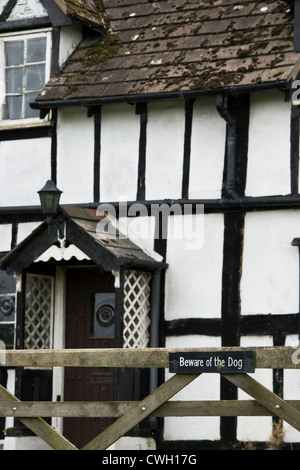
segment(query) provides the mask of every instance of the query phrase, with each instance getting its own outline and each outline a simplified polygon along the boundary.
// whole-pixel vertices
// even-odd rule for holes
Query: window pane
[[[24,62],[24,42],[22,41],[13,41],[11,42],[7,42],[6,41],[5,46],[6,66],[22,65]]]
[[[43,65],[37,65],[35,66],[30,66],[26,68],[26,83],[25,90],[28,91],[38,91],[42,89],[45,83],[45,66]]]
[[[35,99],[37,95],[37,93],[30,93],[25,95],[25,118],[39,117],[39,110],[35,110],[30,107],[30,102],[33,102]]]
[[[18,94],[22,93],[23,87],[23,68],[12,68],[14,69],[10,69],[6,70],[6,92],[10,94],[11,93],[18,93]]]
[[[36,39],[32,39],[28,41],[27,45],[28,49],[27,54],[27,63],[42,62],[46,60],[46,38],[38,38]]]
[[[20,119],[22,116],[22,96],[17,96],[19,97],[6,97],[7,105],[6,103],[6,108],[5,119]]]

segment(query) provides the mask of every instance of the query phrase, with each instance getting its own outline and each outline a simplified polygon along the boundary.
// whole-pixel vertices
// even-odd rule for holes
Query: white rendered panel
[[[9,224],[3,224],[5,225],[0,225],[0,252],[10,251],[11,250],[12,232],[12,226]]]
[[[189,245],[187,239],[181,238],[168,238],[167,243],[167,254],[166,261],[169,265],[166,274],[165,301],[165,312],[166,320],[172,320],[182,318],[220,318],[221,312],[222,272],[223,242],[223,215],[210,214],[205,216],[204,221],[204,226],[203,245],[198,249],[186,249]],[[171,228],[175,220],[178,216],[170,217],[169,233],[172,233]]]
[[[290,103],[284,101],[284,94],[276,91],[251,94],[250,111],[249,134],[248,162],[246,192],[246,196],[282,195],[290,193],[290,117],[291,107]]]
[[[12,21],[28,19],[48,16],[46,9],[43,6],[42,2],[38,0],[18,0],[11,13],[7,20],[8,21]]]
[[[135,113],[135,107],[127,104],[103,106],[101,113],[101,141],[100,186],[100,200],[104,202],[124,200],[136,200],[137,190],[140,125],[140,116]]]
[[[40,138],[38,139],[31,139],[12,141],[3,141],[0,145],[0,206],[39,205],[40,203],[37,192],[43,187],[46,181],[50,178],[51,170],[51,138]]]
[[[225,121],[221,118],[216,110],[215,100],[211,98],[203,98],[196,101],[194,105],[192,129],[190,165],[189,190],[189,197],[193,199],[214,198],[221,198],[221,193],[224,165],[225,146],[226,136],[226,126]]]
[[[84,108],[71,108],[60,109],[58,114],[57,137],[57,147],[58,151],[57,164],[57,185],[59,189],[63,191],[61,202],[65,204],[70,203],[90,202],[93,201],[93,185],[94,163],[94,119],[87,117],[87,110]]]
[[[292,240],[300,235],[300,219],[298,210],[290,210],[286,211],[254,212],[246,215],[245,220],[243,261],[241,283],[241,314],[264,314],[297,313],[299,309],[298,293],[299,289],[299,269],[298,248],[291,245]]]
[[[149,103],[148,110],[147,142],[146,161],[146,199],[151,200],[158,200],[168,198],[181,198],[184,141],[185,121],[184,102],[164,102],[162,103]]]

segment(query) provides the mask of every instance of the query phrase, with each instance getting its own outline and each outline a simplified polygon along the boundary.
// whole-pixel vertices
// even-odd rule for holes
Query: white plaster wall
[[[241,285],[241,311],[243,315],[252,314],[264,314],[297,313],[299,309],[299,280],[298,248],[291,245],[292,240],[300,235],[300,224],[299,211],[295,210],[283,211],[258,212],[247,213],[245,220],[245,231]]]
[[[165,317],[167,321],[182,318],[220,318],[221,314],[221,296],[223,241],[223,215],[219,214],[209,214],[205,215],[203,229],[203,245],[198,249],[187,249],[190,240],[182,238],[168,238],[167,243],[167,252],[166,261],[169,265],[166,274],[165,299]],[[169,234],[172,232],[172,225],[179,216],[170,216]]]
[[[243,441],[265,441],[270,439],[272,432],[272,417],[259,416],[251,417],[237,417],[237,439]],[[240,347],[252,347],[273,346],[273,341],[271,336],[248,336],[240,338]],[[272,391],[273,374],[272,369],[257,369],[255,372],[249,375],[267,388]],[[254,399],[242,390],[238,388],[238,400],[249,400]]]
[[[18,224],[17,240],[17,244],[21,243],[24,239],[32,233],[32,231],[36,229],[40,224],[41,223],[34,222],[30,222],[28,223],[22,223]]]
[[[211,98],[202,98],[195,101],[193,115],[191,144],[190,167],[189,197],[197,199],[208,198],[221,198],[221,193],[224,163],[226,132],[226,126],[225,121],[221,118],[216,110],[215,99]]]
[[[43,187],[45,183],[50,177],[51,167],[50,169],[51,155],[51,138],[40,138],[34,139],[11,141],[3,141],[0,145],[0,206],[39,205],[40,203],[37,192]]]
[[[291,106],[289,102],[284,102],[284,95],[278,91],[272,91],[251,94],[249,133],[248,164],[246,191],[246,196],[282,195],[290,193],[290,110]]]
[[[220,417],[169,417],[164,419],[164,440],[199,440],[203,439],[216,440],[220,438],[220,428],[219,430],[220,421]],[[200,376],[172,398],[171,400],[220,400],[220,374],[208,373]],[[221,347],[221,339],[217,337],[213,337],[190,335],[189,336],[173,337],[166,338],[166,347],[171,348],[200,347]],[[166,380],[173,375],[166,371]]]
[[[81,26],[77,25],[72,25],[70,26],[61,27],[60,32],[59,56],[59,65],[61,66],[67,59],[72,53],[76,47],[82,39],[82,30]]]
[[[284,385],[283,392],[283,399],[288,400],[299,400],[300,392],[300,369],[284,369],[283,381]],[[284,421],[283,423],[284,439],[285,442],[291,442],[291,443],[300,441],[300,432],[294,428]],[[299,352],[300,350],[299,339],[299,335],[290,335],[286,337],[285,346],[292,346],[296,347],[299,346]],[[300,356],[300,354],[298,354],[298,359]]]
[[[128,235],[130,239],[134,241],[141,246],[149,247],[152,251],[154,246],[155,230],[155,217],[146,217],[121,217],[119,220],[119,227],[123,234]]]
[[[93,201],[93,184],[94,162],[94,122],[93,118],[87,118],[87,109],[79,107],[67,107],[59,110],[58,114],[57,135],[57,185],[63,192],[61,199],[61,204],[72,203],[89,202]]]
[[[184,102],[164,102],[162,103],[150,103],[148,109],[147,143],[146,160],[146,199],[151,200],[170,198],[176,199],[181,197],[182,176],[185,121]]]
[[[12,233],[12,226],[9,224],[3,224],[5,225],[0,225],[0,252],[10,251],[11,247]]]
[[[18,0],[11,13],[7,21],[23,20],[25,19],[39,17],[48,16],[47,12],[43,6],[41,1],[37,0]]]
[[[138,161],[140,125],[140,116],[135,114],[135,107],[126,104],[102,106],[101,134],[100,185],[100,200],[104,202],[124,200],[136,200],[137,190]]]

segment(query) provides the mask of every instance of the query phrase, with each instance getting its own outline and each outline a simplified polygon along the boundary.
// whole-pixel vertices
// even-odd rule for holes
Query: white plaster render
[[[32,233],[32,231],[36,229],[40,224],[41,223],[32,222],[28,222],[30,223],[22,223],[18,224],[17,239],[17,244],[21,243],[24,239]]]
[[[63,192],[61,199],[61,203],[65,204],[72,203],[91,202],[93,199],[93,180],[94,158],[94,119],[87,119],[87,110],[84,108],[68,108],[60,109],[58,114],[57,135],[57,147],[58,151],[57,164],[57,185]]]
[[[165,314],[166,320],[171,320],[181,318],[220,318],[221,314],[221,295],[223,244],[223,215],[219,214],[210,214],[204,216],[204,227],[203,244],[199,250],[187,250],[187,240],[183,238],[168,238],[167,247],[167,254],[166,261],[169,265],[166,274],[165,301]],[[176,218],[181,216],[169,217],[170,226],[169,233],[173,231],[172,226]]]
[[[139,115],[135,114],[135,107],[124,104],[119,105],[103,106],[101,114],[101,156],[100,179],[100,200],[104,202],[124,200],[136,200],[137,190],[138,160],[138,154],[140,127],[140,119]]]
[[[162,103],[150,103],[148,109],[147,143],[146,158],[146,199],[151,200],[170,198],[176,199],[181,198],[181,192],[183,161],[185,119],[184,106],[183,102],[166,102]]]
[[[33,139],[1,142],[0,155],[1,162],[0,171],[0,206],[6,206],[39,205],[40,201],[37,193],[49,178],[50,174],[51,148],[51,138],[40,138],[38,139]]]
[[[248,213],[245,218],[243,262],[242,266],[241,289],[241,311],[243,315],[252,314],[278,314],[297,313],[299,309],[299,286],[298,282],[299,274],[298,248],[291,245],[292,240],[300,235],[300,224],[299,213],[296,209],[286,211],[279,211]]]
[[[18,0],[9,17],[6,21],[25,20],[23,19],[36,18],[46,16],[48,16],[47,12],[39,0]]]
[[[0,225],[0,252],[10,251],[11,247],[12,235],[12,226],[9,224],[3,224],[5,225]]]
[[[264,92],[251,95],[249,133],[248,162],[246,192],[246,196],[284,195],[290,193],[290,118],[291,106],[289,102],[284,102],[284,95],[276,90],[271,92]]]
[[[211,198],[221,198],[221,193],[224,163],[226,128],[225,121],[221,118],[216,110],[215,100],[211,98],[203,98],[195,101],[193,114],[191,146],[190,164],[189,197],[194,199]]]
[[[67,26],[61,28],[60,33],[59,57],[59,64],[61,67],[71,54],[82,39],[82,30],[81,26],[77,25]]]

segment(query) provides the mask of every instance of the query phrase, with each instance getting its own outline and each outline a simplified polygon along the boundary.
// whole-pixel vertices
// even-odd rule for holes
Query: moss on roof
[[[293,14],[284,0],[255,1],[251,0],[164,0],[153,2],[146,0],[126,0],[126,4],[120,0],[89,0],[84,2],[79,0],[56,0],[62,2],[78,18],[85,18],[85,24],[94,22],[105,27],[105,33],[100,33],[94,40],[84,40],[70,58],[62,71],[47,84],[37,101],[66,100],[89,98],[100,98],[175,92],[200,91],[248,85],[282,83],[295,79],[300,69],[300,54],[293,51]]]

